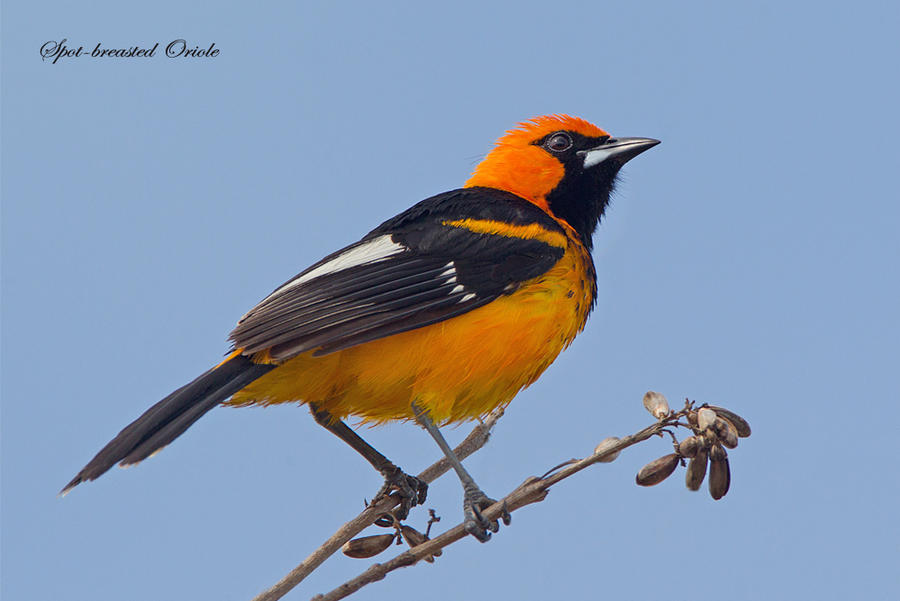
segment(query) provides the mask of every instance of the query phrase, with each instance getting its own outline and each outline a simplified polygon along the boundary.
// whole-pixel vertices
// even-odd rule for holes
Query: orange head
[[[566,115],[549,115],[531,119],[506,132],[487,156],[476,168],[466,185],[501,189],[517,195],[539,206],[557,219],[570,224],[587,246],[591,247],[591,237],[607,205],[619,170],[624,163],[659,142],[648,138],[612,138],[607,132],[582,119]]]

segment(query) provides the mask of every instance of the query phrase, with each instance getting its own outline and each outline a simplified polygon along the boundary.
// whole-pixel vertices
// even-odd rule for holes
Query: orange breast
[[[229,404],[240,405],[294,402],[314,402],[338,418],[353,416],[372,422],[414,418],[410,406],[414,400],[428,410],[433,420],[440,423],[456,422],[483,416],[498,406],[505,405],[523,388],[534,382],[583,328],[594,298],[593,270],[590,257],[580,244],[570,238],[566,254],[549,272],[522,285],[514,294],[500,297],[489,304],[443,322],[316,358],[310,352],[294,357],[234,395]]]

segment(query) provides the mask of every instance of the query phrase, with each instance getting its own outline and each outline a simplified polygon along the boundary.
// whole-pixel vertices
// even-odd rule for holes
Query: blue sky
[[[484,489],[494,496],[611,436],[633,432],[649,422],[639,400],[647,389],[728,406],[750,419],[755,434],[732,453],[733,489],[720,503],[684,489],[680,475],[653,489],[638,489],[632,479],[642,464],[669,450],[664,440],[642,446],[561,486],[542,504],[525,509],[487,546],[464,540],[433,564],[406,569],[358,594],[364,600],[427,590],[429,599],[492,598],[895,599],[900,595],[894,409],[897,403],[900,189],[896,2],[633,3],[451,3],[436,9],[418,3],[229,7],[163,1],[154,3],[3,3],[2,28],[2,593],[3,599],[248,599],[281,577],[370,497],[380,480],[354,453],[314,423],[304,408],[216,409],[157,457],[127,471],[117,469],[60,500],[55,494],[110,437],[154,402],[219,360],[234,320],[279,283],[422,198],[460,186],[502,130],[532,116],[562,111],[584,117],[617,135],[658,137],[663,144],[630,163],[594,243],[601,295],[585,332],[539,382],[516,398],[490,445],[466,463]],[[365,431],[371,442],[412,472],[432,462],[438,451],[424,432],[409,424]],[[40,59],[41,44],[63,38],[86,48],[162,44],[154,59]],[[340,557],[332,559],[287,598],[307,599],[355,575],[371,562]],[[453,524],[460,516],[459,485],[448,477],[434,485],[428,505]],[[174,38],[222,50],[212,59],[166,59],[160,50]],[[455,441],[469,430],[466,426],[446,432]]]

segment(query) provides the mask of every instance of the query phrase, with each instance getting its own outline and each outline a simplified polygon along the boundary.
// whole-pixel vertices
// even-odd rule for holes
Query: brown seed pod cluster
[[[359,537],[351,540],[343,545],[342,551],[346,556],[354,558],[370,558],[388,549],[395,541],[398,545],[405,541],[411,549],[429,540],[431,525],[441,520],[439,519],[432,508],[429,512],[429,520],[424,534],[413,528],[396,520],[392,515],[387,514],[379,518],[374,524],[381,527],[395,529],[394,533]],[[431,564],[435,558],[443,553],[439,550],[423,559]]]
[[[672,425],[688,427],[694,434],[675,444],[675,452],[652,461],[641,469],[635,478],[638,485],[647,486],[658,484],[672,474],[679,464],[687,460],[687,467],[685,479],[687,489],[698,491],[708,474],[708,485],[710,494],[714,500],[720,499],[729,491],[731,475],[726,448],[733,449],[737,447],[739,438],[750,437],[751,430],[747,421],[730,410],[705,404],[695,409],[692,403],[688,401],[683,412],[686,422],[676,422]],[[657,415],[648,405],[648,393],[644,399],[644,405],[652,414]]]

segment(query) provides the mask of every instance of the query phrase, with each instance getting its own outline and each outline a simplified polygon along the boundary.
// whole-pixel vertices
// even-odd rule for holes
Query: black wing
[[[359,242],[334,253],[282,285],[245,315],[230,335],[232,342],[246,354],[268,349],[272,359],[281,360],[315,349],[318,356],[377,339],[442,321],[489,303],[502,294],[511,294],[519,284],[547,272],[564,254],[565,248],[531,238],[476,232],[466,228],[446,225],[448,221],[470,219],[516,225],[536,224],[551,232],[564,233],[561,227],[538,207],[514,195],[486,188],[465,188],[427,199],[376,228]]]

